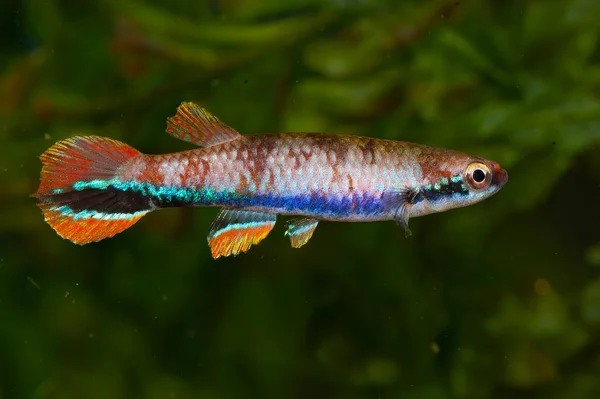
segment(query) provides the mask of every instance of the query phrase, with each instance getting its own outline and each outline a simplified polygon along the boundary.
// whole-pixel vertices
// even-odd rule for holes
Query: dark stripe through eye
[[[445,178],[434,184],[426,186],[421,189],[421,192],[425,199],[429,201],[435,201],[452,196],[456,194],[464,195],[468,195],[469,191],[463,183],[461,176],[453,176],[451,179]]]

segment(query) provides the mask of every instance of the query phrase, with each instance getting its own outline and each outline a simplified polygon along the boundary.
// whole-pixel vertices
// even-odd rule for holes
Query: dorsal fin
[[[208,147],[234,140],[242,136],[239,133],[219,120],[218,118],[203,108],[191,102],[184,102],[178,107],[176,115],[167,119],[167,132],[174,137],[202,147]]]

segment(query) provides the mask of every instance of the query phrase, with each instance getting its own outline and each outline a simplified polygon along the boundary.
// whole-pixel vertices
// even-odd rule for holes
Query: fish
[[[496,162],[454,150],[401,141],[337,134],[311,133],[242,134],[227,125],[204,108],[192,102],[182,102],[173,117],[167,118],[167,134],[199,147],[181,152],[156,155],[145,154],[118,140],[97,136],[75,136],[57,142],[41,155],[42,168],[38,190],[34,195],[46,221],[63,239],[82,245],[112,237],[130,227],[148,213],[165,208],[196,206],[221,208],[209,229],[207,240],[213,258],[233,256],[246,252],[266,238],[273,228],[279,215],[289,217],[284,234],[295,249],[308,244],[320,221],[361,222],[394,221],[405,229],[405,236],[410,236],[409,219],[475,204],[497,193],[508,180],[508,173]]]

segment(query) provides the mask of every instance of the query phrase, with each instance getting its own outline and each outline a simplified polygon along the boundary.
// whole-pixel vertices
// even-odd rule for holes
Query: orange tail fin
[[[95,136],[79,136],[57,142],[41,156],[43,167],[41,173],[41,183],[35,196],[38,200],[38,206],[43,212],[46,222],[62,237],[81,245],[111,237],[136,223],[141,217],[154,208],[151,200],[138,191],[131,191],[126,184],[118,179],[118,173],[126,162],[141,155],[137,150],[119,141]]]

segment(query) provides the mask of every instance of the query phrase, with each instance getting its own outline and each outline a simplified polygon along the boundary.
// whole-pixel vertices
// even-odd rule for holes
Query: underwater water
[[[4,0],[0,6],[0,332],[0,399],[15,398],[375,398],[427,399],[600,398],[600,16],[600,2],[593,0],[514,1],[268,0],[159,1],[155,0],[72,2],[30,0]],[[40,181],[40,155],[56,141],[87,133],[121,140],[145,153],[160,154],[196,148],[165,133],[166,121],[184,100],[199,103],[242,134],[286,132],[343,133],[413,142],[454,149],[499,162],[511,178],[496,195],[478,204],[410,220],[411,236],[393,222],[361,223],[321,222],[310,241],[300,249],[291,248],[282,217],[266,239],[237,257],[213,259],[206,238],[217,208],[175,208],[154,212],[113,238],[81,247],[61,238],[46,223],[33,197]]]

